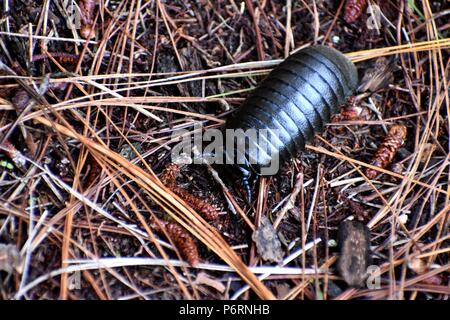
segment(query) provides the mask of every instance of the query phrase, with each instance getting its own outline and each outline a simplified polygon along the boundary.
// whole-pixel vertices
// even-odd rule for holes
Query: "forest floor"
[[[449,90],[450,5],[447,1],[215,0],[188,1],[138,0],[79,0],[74,8],[71,1],[5,0],[0,23],[0,299],[252,299],[448,299],[450,293],[449,166],[450,109]],[[198,127],[219,129],[271,69],[293,51],[314,44],[331,46],[346,54],[356,65],[362,82],[356,95],[298,157],[287,163],[276,176],[252,181],[253,201],[248,204],[239,178],[220,166],[203,164],[171,165],[171,152],[178,143],[180,129],[192,134]],[[364,223],[370,230],[372,265],[370,280],[359,287],[349,287],[336,270],[337,238],[340,222],[351,217]],[[365,172],[381,143],[393,125],[406,127],[406,137],[395,147],[378,153],[391,152],[393,159],[371,180]]]

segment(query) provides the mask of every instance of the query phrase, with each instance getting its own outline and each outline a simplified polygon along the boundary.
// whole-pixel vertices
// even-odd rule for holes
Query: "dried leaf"
[[[261,220],[261,224],[259,228],[253,233],[252,237],[253,241],[255,241],[258,253],[264,261],[280,262],[283,257],[283,251],[281,247],[281,243],[276,233],[276,231],[268,218],[262,215]]]
[[[362,285],[367,276],[367,269],[371,263],[370,248],[370,233],[368,228],[363,223],[356,221],[352,221],[346,220],[340,224],[338,234],[338,243],[340,248],[340,252],[337,264],[337,267],[340,274],[349,286],[358,287]]]
[[[381,89],[386,88],[389,84],[393,82],[394,78],[393,72],[396,70],[397,66],[395,60],[384,57],[379,57],[376,61],[373,67],[367,69],[362,79],[358,88],[358,92],[375,92]]]
[[[196,281],[195,279],[195,284],[202,285],[206,285],[211,287],[221,293],[224,293],[226,289],[225,285],[220,281],[212,278],[204,272],[200,272],[197,276]]]

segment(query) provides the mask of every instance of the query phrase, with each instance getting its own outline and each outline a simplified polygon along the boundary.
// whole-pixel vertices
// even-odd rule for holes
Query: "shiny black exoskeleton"
[[[325,46],[311,46],[298,51],[287,58],[271,72],[227,122],[225,129],[267,129],[267,136],[247,140],[244,162],[237,165],[243,177],[243,184],[249,196],[250,192],[248,179],[253,171],[258,175],[268,176],[276,174],[272,171],[264,172],[274,158],[279,158],[278,169],[285,162],[296,156],[299,151],[303,151],[306,143],[310,142],[316,133],[322,132],[325,124],[329,122],[332,115],[339,113],[339,108],[356,90],[358,83],[358,74],[355,65],[339,51]],[[261,141],[267,144],[268,148],[261,148]]]

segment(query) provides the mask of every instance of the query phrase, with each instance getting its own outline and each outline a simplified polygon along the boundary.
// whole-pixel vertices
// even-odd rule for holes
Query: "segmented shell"
[[[325,46],[311,46],[298,51],[287,58],[271,72],[226,124],[226,129],[267,129],[267,138],[258,135],[256,139],[248,139],[245,151],[245,157],[256,172],[261,174],[261,168],[268,166],[275,155],[279,156],[280,164],[296,156],[298,152],[304,150],[305,144],[311,141],[316,133],[322,132],[324,125],[330,121],[332,115],[339,113],[339,107],[355,92],[358,82],[358,76],[356,68],[352,62],[339,51]],[[266,148],[261,147],[261,141],[267,144]],[[241,164],[241,167],[248,167],[248,164]]]

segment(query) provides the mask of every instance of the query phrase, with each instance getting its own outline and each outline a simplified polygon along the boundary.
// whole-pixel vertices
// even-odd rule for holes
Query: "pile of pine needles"
[[[0,299],[247,299],[257,297],[267,299],[449,299],[450,122],[449,79],[450,8],[445,1],[359,1],[368,7],[349,23],[344,17],[346,1],[316,0],[311,1],[235,0],[217,1],[109,0],[51,1],[5,0],[0,23],[0,256]],[[208,221],[158,178],[170,160],[171,150],[180,140],[173,133],[182,128],[194,134],[195,124],[218,129],[267,73],[294,50],[313,44],[325,44],[341,50],[356,63],[362,78],[383,56],[396,68],[388,69],[380,87],[357,95],[358,119],[333,122],[304,152],[273,177],[260,179],[254,186],[255,202],[248,204],[239,182],[217,167],[190,164],[182,167],[177,183],[189,193],[214,205],[220,211],[216,221]],[[377,288],[348,288],[335,269],[336,252],[335,243],[339,223],[351,215],[364,221],[370,229]],[[371,181],[364,174],[372,155],[392,124],[405,125],[408,137],[389,167],[379,170],[381,174]],[[285,256],[278,265],[261,260],[251,236],[260,225],[262,217],[267,217],[273,222]],[[190,266],[167,233],[157,232],[150,221],[155,218],[180,225],[196,242],[201,261]]]

